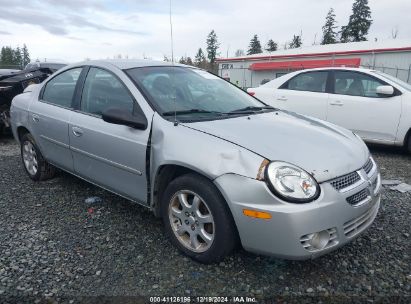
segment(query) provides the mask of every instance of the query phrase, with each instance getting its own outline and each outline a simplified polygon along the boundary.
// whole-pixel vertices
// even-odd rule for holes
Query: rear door
[[[278,108],[287,110],[306,115],[312,116],[321,119],[326,120],[327,114],[327,106],[329,95],[327,92],[328,86],[328,71],[310,71],[308,72],[303,72],[290,79],[282,85],[275,91],[274,98],[274,103]]]
[[[328,109],[328,121],[344,127],[353,131],[366,140],[389,143],[394,143],[401,114],[401,101],[402,97],[398,93],[391,97],[379,96],[376,92],[376,88],[387,83],[373,76],[361,72],[344,70],[335,70],[333,73],[333,94],[330,94]]]
[[[147,201],[146,152],[150,129],[140,130],[122,125],[118,125],[105,122],[101,117],[102,112],[108,108],[121,108],[134,113],[142,111],[137,102],[126,86],[113,72],[97,67],[90,67],[83,86],[80,109],[72,114],[69,131],[70,145],[73,155],[75,172],[80,176],[105,188],[131,199],[143,203]],[[150,126],[151,116],[148,120]]]
[[[72,114],[73,104],[76,97],[76,91],[78,82],[83,68],[77,67],[63,72],[54,77],[46,83],[40,93],[38,101],[31,103],[30,108],[30,128],[36,141],[39,145],[43,154],[48,161],[66,170],[73,171],[73,162],[69,146],[69,138],[68,134],[69,128],[69,122]]]

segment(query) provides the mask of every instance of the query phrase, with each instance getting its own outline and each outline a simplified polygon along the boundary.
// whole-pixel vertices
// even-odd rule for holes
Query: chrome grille
[[[371,171],[373,167],[373,163],[370,157],[367,162],[364,166],[363,168],[364,170],[367,174],[368,175]]]
[[[347,202],[352,205],[354,205],[354,206],[358,204],[367,198],[370,194],[368,188],[366,188],[362,190],[353,195],[346,198]]]
[[[379,204],[377,202],[377,204],[368,210],[360,216],[345,223],[343,227],[345,236],[350,237],[351,237],[359,233],[365,229],[374,219],[377,213]]]
[[[360,176],[357,172],[353,172],[337,178],[331,181],[330,183],[336,190],[340,190],[348,187],[352,185],[361,180]]]

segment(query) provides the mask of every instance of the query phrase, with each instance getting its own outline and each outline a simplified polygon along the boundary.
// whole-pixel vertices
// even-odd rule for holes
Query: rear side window
[[[300,74],[294,77],[284,84],[280,89],[285,89],[301,91],[318,92],[326,92],[326,87],[328,72],[326,71],[316,71],[314,72],[309,72]]]
[[[103,111],[109,108],[120,108],[129,112],[133,113],[134,100],[133,99],[129,92],[120,80],[113,74],[105,70],[91,67],[87,75],[83,90],[81,104],[81,111],[97,115],[101,115]]]
[[[362,73],[353,72],[347,71],[334,71],[335,79],[334,88],[335,94],[368,97],[372,97],[376,98],[381,97],[376,93],[376,89],[378,86],[385,85],[385,83],[375,78]]]
[[[82,68],[76,68],[64,72],[60,74],[53,78],[47,83],[43,92],[42,99],[43,100],[49,103],[64,107],[71,108],[75,89],[77,81],[82,70]]]

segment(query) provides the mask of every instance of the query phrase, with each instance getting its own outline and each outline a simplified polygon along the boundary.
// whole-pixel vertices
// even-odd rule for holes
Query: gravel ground
[[[161,221],[155,218],[148,210],[65,173],[59,173],[57,177],[46,182],[34,183],[27,177],[21,164],[19,148],[10,137],[3,137],[0,142],[0,302],[23,302],[41,300],[75,303],[82,300],[93,301],[98,296],[119,296],[123,298],[104,298],[115,301],[148,301],[134,296],[245,296],[256,297],[257,301],[270,298],[289,302],[345,302],[349,299],[361,302],[407,303],[411,297],[410,232],[411,193],[402,194],[385,188],[382,195],[382,207],[372,227],[355,241],[332,253],[312,261],[289,261],[253,255],[240,250],[220,264],[212,265],[201,265],[181,255],[164,236]],[[411,184],[411,156],[404,154],[399,150],[373,147],[371,149],[385,179],[398,179]],[[83,201],[90,196],[100,196],[103,202],[92,207]]]

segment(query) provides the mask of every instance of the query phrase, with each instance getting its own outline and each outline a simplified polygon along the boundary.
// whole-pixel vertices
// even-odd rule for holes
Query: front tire
[[[45,160],[37,146],[35,139],[28,133],[22,136],[21,143],[21,154],[23,165],[27,173],[32,180],[36,181],[40,181],[52,178],[55,174],[55,167],[51,165]]]
[[[407,144],[406,148],[409,154],[410,153],[411,155],[411,130],[408,135]]]
[[[179,177],[172,181],[166,189],[162,197],[161,211],[166,233],[174,245],[181,251],[188,256],[202,263],[211,263],[219,261],[232,252],[238,242],[238,236],[232,216],[224,199],[216,187],[208,179],[196,174],[188,174]]]

